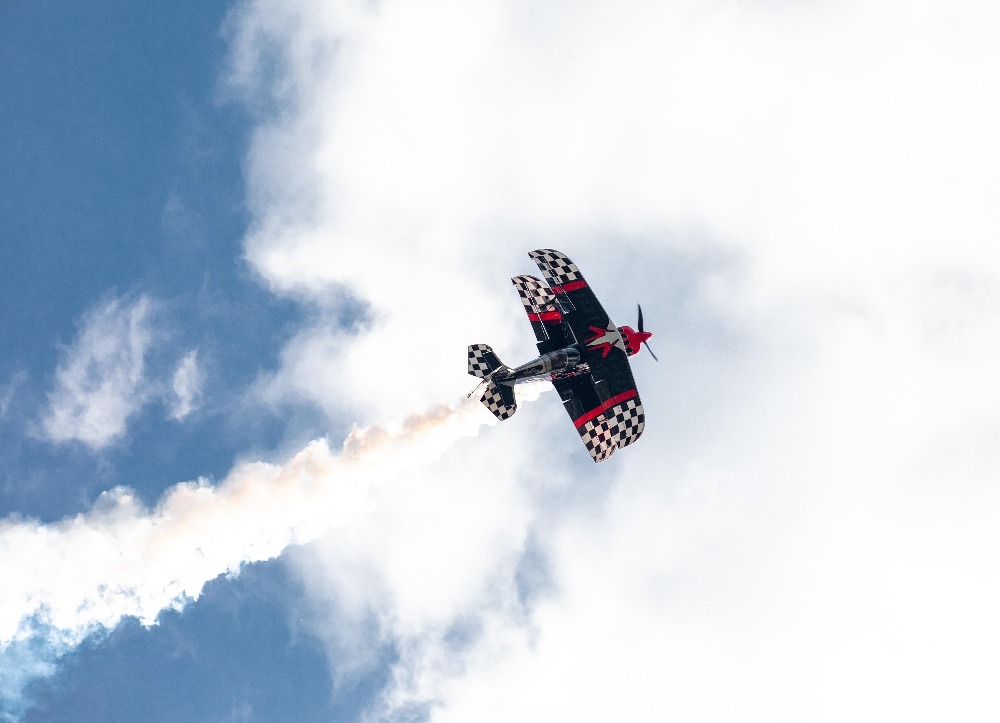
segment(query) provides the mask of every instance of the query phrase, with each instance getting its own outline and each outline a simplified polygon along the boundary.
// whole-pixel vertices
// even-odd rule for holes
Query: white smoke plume
[[[0,693],[9,701],[30,677],[51,672],[51,662],[96,631],[114,628],[125,616],[136,617],[143,625],[153,625],[163,609],[178,609],[198,598],[205,584],[220,574],[237,575],[242,565],[277,557],[288,545],[309,543],[350,517],[363,515],[370,509],[369,489],[393,480],[407,470],[432,462],[459,439],[477,434],[483,424],[494,424],[496,420],[474,399],[451,405],[444,404],[387,424],[353,429],[338,452],[331,449],[327,439],[316,439],[282,464],[255,462],[239,465],[217,486],[202,478],[170,487],[153,509],[148,509],[124,486],[103,493],[91,510],[49,525],[13,516],[0,522],[0,559],[5,561],[0,583],[0,654],[7,658],[0,684]],[[523,400],[535,397],[529,389]]]

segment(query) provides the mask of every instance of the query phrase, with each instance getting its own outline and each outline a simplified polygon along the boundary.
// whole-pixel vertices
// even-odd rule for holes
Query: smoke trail
[[[145,508],[126,487],[104,492],[91,511],[47,525],[13,516],[0,522],[0,558],[4,564],[0,582],[0,697],[10,706],[30,678],[51,673],[53,662],[93,632],[114,628],[124,616],[134,616],[144,625],[152,625],[163,609],[179,609],[199,596],[204,585],[222,573],[236,574],[242,564],[274,558],[289,545],[310,542],[350,517],[370,510],[369,489],[411,468],[432,462],[462,437],[476,435],[481,427],[497,421],[475,401],[440,406],[389,424],[353,429],[336,455],[324,439],[313,440],[284,464],[250,463],[238,466],[215,487],[203,479],[178,484],[166,491],[153,510]],[[538,395],[528,392],[526,401]]]

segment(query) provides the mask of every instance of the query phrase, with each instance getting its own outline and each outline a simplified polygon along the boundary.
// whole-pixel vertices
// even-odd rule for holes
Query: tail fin
[[[483,380],[487,387],[480,401],[501,421],[505,420],[515,413],[517,405],[513,387],[493,382],[491,378],[493,374],[506,367],[499,359],[490,346],[483,344],[473,344],[468,347],[468,373]]]
[[[504,366],[493,351],[491,347],[485,344],[473,344],[468,347],[468,373],[481,379],[485,379],[492,373]]]

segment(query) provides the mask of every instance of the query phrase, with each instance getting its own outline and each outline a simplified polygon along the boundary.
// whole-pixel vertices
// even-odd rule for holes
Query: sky
[[[245,0],[174,5],[100,0],[82,5],[50,0],[0,9],[0,543],[0,719],[14,721],[663,721],[997,720],[1000,535],[1000,134],[1000,9],[980,0],[750,1]],[[595,466],[546,384],[519,389],[519,413],[501,424],[466,394],[476,384],[464,368],[467,344],[488,342],[508,364],[529,360],[535,347],[510,276],[535,272],[528,251],[555,247],[575,260],[617,324],[632,324],[640,302],[659,362],[646,353],[631,360],[647,419],[640,441]]]

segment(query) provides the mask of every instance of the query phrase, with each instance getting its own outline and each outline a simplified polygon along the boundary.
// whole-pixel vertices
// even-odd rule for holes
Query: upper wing
[[[571,332],[563,321],[562,311],[557,304],[555,295],[543,281],[532,276],[514,276],[511,280],[518,292],[538,343],[540,354],[575,343]]]
[[[644,430],[644,414],[641,402],[634,387],[629,391],[602,401],[598,393],[597,384],[591,375],[587,374],[569,378],[552,380],[562,399],[566,409],[585,446],[596,463],[606,460],[619,448],[625,447],[637,440]]]
[[[583,342],[594,335],[593,329],[606,330],[612,328],[617,335],[617,330],[578,268],[570,259],[560,252],[552,249],[539,249],[529,253],[529,257],[536,263],[549,285],[551,292],[564,313],[564,319],[570,326],[577,340]],[[624,350],[624,344],[618,335],[619,346]]]

